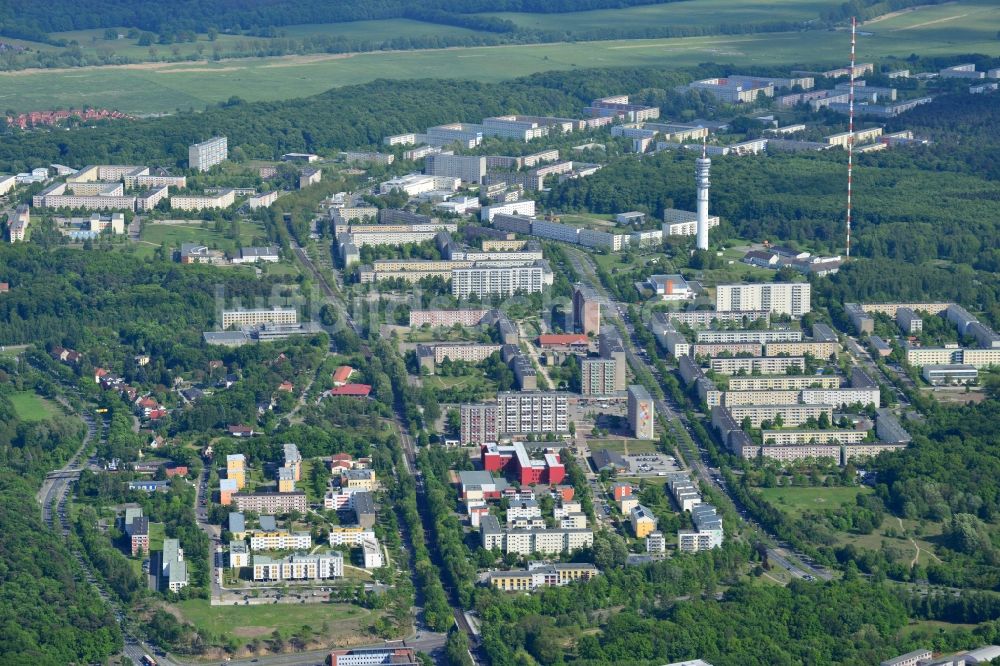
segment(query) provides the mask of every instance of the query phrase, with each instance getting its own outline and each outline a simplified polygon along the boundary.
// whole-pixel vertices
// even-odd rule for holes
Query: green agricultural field
[[[846,59],[847,34],[833,31],[805,31],[801,32],[650,40],[628,40],[333,55],[314,55],[183,63],[0,73],[0,106],[17,111],[91,104],[136,113],[166,112],[202,108],[237,95],[250,101],[284,99],[307,96],[340,86],[362,83],[379,78],[407,79],[442,76],[493,82],[542,71],[621,66],[685,67],[709,61],[732,63],[735,68],[776,63],[790,68],[799,63],[842,65]],[[858,38],[859,61],[895,56],[977,53],[1000,56],[1000,7],[990,0],[966,0],[886,18],[864,28],[872,33]]]
[[[385,19],[344,23],[314,24],[305,24],[285,26],[277,29],[279,35],[297,39],[312,36],[341,37],[350,40],[362,40],[381,41],[404,37],[411,38],[465,36],[480,34],[480,31],[459,27],[406,19]]]
[[[803,21],[818,18],[821,11],[830,7],[830,3],[823,0],[774,0],[764,3],[754,0],[699,0],[695,2],[681,2],[614,9],[585,11],[555,14],[509,13],[485,13],[480,15],[509,20],[524,29],[547,31],[564,31],[570,34],[581,31],[605,30],[609,28],[630,29],[670,26],[683,27],[706,27],[721,24],[760,24],[778,21]]]
[[[247,45],[266,43],[286,38],[299,39],[316,36],[345,39],[354,42],[368,41],[376,44],[396,38],[450,37],[477,35],[479,31],[458,27],[404,19],[388,19],[345,23],[289,25],[277,28],[275,38],[219,34],[211,42],[206,34],[198,34],[196,41],[163,45],[155,43],[149,46],[140,46],[137,39],[125,38],[128,28],[118,28],[121,39],[105,40],[104,28],[53,33],[51,37],[77,43],[81,52],[88,56],[107,54],[137,62],[148,62],[162,59],[193,58],[203,59],[210,57],[216,49],[222,55],[246,50]],[[40,43],[11,40],[19,45],[42,51],[59,51],[63,48]]]
[[[55,404],[31,391],[15,392],[9,396],[19,419],[26,422],[34,422],[46,420],[60,414]]]
[[[864,486],[852,486],[850,487],[793,487],[761,488],[758,492],[773,506],[784,512],[794,516],[798,516],[807,511],[829,511],[834,510],[842,506],[854,504],[857,495],[872,493],[871,489]]]
[[[195,625],[200,633],[227,634],[243,638],[269,636],[275,631],[293,633],[308,625],[318,632],[325,622],[332,628],[326,638],[333,642],[359,633],[362,628],[375,619],[370,611],[358,607],[342,604],[271,604],[236,606],[211,606],[207,600],[193,599],[179,602],[174,606],[186,620]]]

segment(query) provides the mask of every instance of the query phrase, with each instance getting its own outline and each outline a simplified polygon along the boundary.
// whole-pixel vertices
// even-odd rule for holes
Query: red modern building
[[[501,446],[491,443],[483,444],[481,451],[483,469],[490,472],[501,471],[506,475],[517,480],[522,485],[548,484],[552,485],[561,483],[565,477],[565,469],[558,455],[554,453],[545,453],[542,461],[530,458],[522,443],[516,442],[509,446]]]

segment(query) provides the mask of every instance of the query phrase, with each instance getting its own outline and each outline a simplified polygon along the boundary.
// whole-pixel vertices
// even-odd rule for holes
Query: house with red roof
[[[281,383],[278,388],[279,391],[287,392],[291,393],[294,389],[294,385],[289,381],[286,380]]]
[[[559,349],[570,349],[589,346],[590,340],[586,334],[543,334],[538,337],[537,342],[538,346],[542,348]]]
[[[237,437],[252,437],[255,433],[254,428],[241,425],[230,425],[227,429],[230,436]]]
[[[370,395],[372,387],[366,384],[345,384],[345,385],[333,388],[328,391],[328,395],[333,396],[368,397]]]
[[[337,387],[347,384],[351,376],[355,372],[354,368],[344,365],[346,366],[341,366],[336,369],[332,376],[334,386]]]
[[[110,371],[104,368],[96,368],[94,371],[94,377],[95,383],[100,383],[103,378],[110,374]]]

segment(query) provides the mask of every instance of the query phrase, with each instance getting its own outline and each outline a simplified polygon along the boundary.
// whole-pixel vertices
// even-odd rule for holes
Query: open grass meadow
[[[307,626],[318,632],[325,623],[331,628],[325,637],[335,642],[358,634],[375,618],[369,610],[344,604],[271,604],[228,606],[211,606],[207,600],[192,599],[179,602],[173,606],[185,619],[197,627],[200,633],[217,634],[226,634],[243,638],[268,637],[275,631],[291,634]]]
[[[734,68],[778,63],[793,69],[796,64],[841,65],[847,60],[848,38],[843,31],[821,31],[666,39],[626,40],[328,55],[324,54],[228,60],[217,62],[151,63],[135,65],[1,73],[0,78],[0,108],[19,111],[86,105],[111,108],[138,114],[197,109],[237,96],[249,101],[285,99],[312,95],[333,88],[385,78],[402,79],[441,77],[493,82],[543,71],[622,66],[684,67],[710,61],[733,64]],[[964,0],[885,17],[866,26],[857,46],[859,61],[893,56],[904,58],[911,54],[938,55],[969,53],[1000,55],[1000,6],[992,0]],[[584,25],[588,21],[601,22],[600,12],[582,12],[531,18]],[[616,17],[630,16],[630,12],[681,10],[694,11],[702,2],[616,10]],[[808,6],[812,12],[818,3],[801,0],[781,3],[800,13]],[[726,19],[725,9],[738,0],[707,0]],[[756,3],[740,0],[741,11],[752,12]],[[782,19],[783,14],[777,11],[772,20]]]
[[[807,511],[831,511],[846,505],[854,504],[856,496],[873,492],[870,488],[863,486],[845,487],[788,487],[762,488],[757,491],[773,506],[784,512],[796,517]]]
[[[56,405],[32,391],[20,391],[9,396],[19,419],[25,422],[35,422],[47,420],[58,415],[59,411]]]
[[[179,248],[182,243],[195,242],[231,253],[242,246],[252,245],[256,238],[263,244],[264,235],[261,227],[255,224],[240,222],[240,238],[238,242],[227,236],[226,232],[217,232],[211,222],[205,227],[198,220],[191,220],[190,223],[166,224],[146,223],[141,232],[138,248],[145,248],[151,254],[155,247],[164,245],[168,248]]]

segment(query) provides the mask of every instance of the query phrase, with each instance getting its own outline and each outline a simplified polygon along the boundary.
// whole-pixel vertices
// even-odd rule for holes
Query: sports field
[[[57,407],[51,402],[40,396],[32,391],[24,391],[14,393],[9,396],[19,420],[26,422],[36,422],[45,420],[53,417],[59,414]]]
[[[174,606],[184,618],[204,633],[233,635],[243,638],[268,637],[276,630],[290,634],[308,625],[318,633],[324,623],[328,623],[332,630],[325,637],[333,641],[358,633],[361,628],[376,619],[368,610],[353,606],[341,604],[272,604],[229,606],[211,606],[207,600],[193,599],[179,602]]]
[[[793,69],[797,64],[842,65],[847,59],[847,36],[841,31],[805,31],[801,32],[671,39],[627,40],[365,53],[346,55],[313,55],[166,64],[160,63],[112,67],[25,71],[0,74],[0,107],[16,111],[90,105],[137,113],[149,113],[196,109],[237,96],[251,101],[285,99],[312,95],[335,87],[367,82],[379,78],[408,79],[428,77],[468,79],[493,82],[542,71],[621,66],[683,67],[711,61],[731,64],[736,68],[757,64],[779,64]],[[861,61],[891,56],[979,53],[1000,56],[1000,5],[992,0],[963,0],[891,16],[864,27],[865,34],[859,38],[858,55]],[[587,21],[582,12],[558,17],[577,22]]]
[[[843,506],[853,504],[858,494],[866,494],[872,492],[870,488],[863,486],[851,487],[791,487],[763,488],[759,489],[760,494],[770,503],[777,508],[791,515],[799,515],[807,511],[819,511],[834,510]]]

